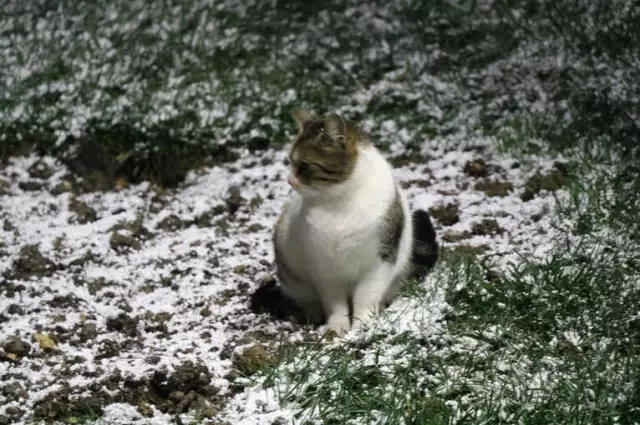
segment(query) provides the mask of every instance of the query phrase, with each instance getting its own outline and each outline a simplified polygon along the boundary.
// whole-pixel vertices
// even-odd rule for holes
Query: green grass
[[[578,183],[573,187],[580,202],[570,199],[556,210],[558,222],[580,215],[591,224],[588,231],[575,232],[575,228],[567,228],[568,243],[561,241],[546,261],[525,261],[507,270],[496,270],[488,263],[469,256],[447,255],[429,280],[431,284],[418,290],[413,284],[406,295],[425,305],[438,296],[435,287],[442,286],[449,308],[442,329],[421,328],[427,338],[415,333],[376,332],[372,338],[333,346],[313,345],[295,349],[284,363],[268,377],[266,383],[279,389],[281,400],[304,408],[299,421],[318,416],[324,423],[347,423],[352,419],[367,423],[449,424],[455,418],[456,423],[597,424],[631,424],[640,422],[640,334],[638,324],[640,300],[640,246],[637,233],[627,231],[631,223],[627,211],[638,206],[637,197],[628,196],[621,204],[601,200],[614,183],[609,176],[596,174],[597,189],[587,192]]]
[[[601,2],[540,0],[433,2],[413,1],[400,4],[350,2],[208,2],[200,0],[179,3],[159,2],[152,8],[142,1],[118,1],[106,6],[90,2],[9,1],[0,17],[3,41],[0,58],[0,158],[31,150],[66,157],[83,139],[104,146],[105,160],[131,181],[150,179],[165,185],[176,185],[189,169],[210,161],[230,159],[232,148],[263,145],[281,146],[293,128],[288,113],[300,105],[322,112],[336,108],[355,119],[367,118],[378,124],[389,118],[409,132],[409,145],[415,147],[421,138],[456,134],[463,130],[500,134],[508,121],[534,121],[539,134],[564,149],[577,134],[590,137],[614,133],[631,139],[639,134],[632,101],[639,92],[637,36],[640,32],[638,8],[630,1]],[[541,92],[550,100],[541,111],[530,113]],[[558,127],[556,121],[570,113],[566,126]],[[378,140],[383,146],[394,141],[393,135]],[[564,63],[554,63],[559,56],[565,57]],[[370,129],[378,136],[378,125]]]

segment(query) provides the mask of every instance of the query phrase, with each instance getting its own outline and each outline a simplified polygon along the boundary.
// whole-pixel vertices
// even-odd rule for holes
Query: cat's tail
[[[436,236],[436,233],[429,215],[425,210],[415,210],[412,215],[414,227],[413,231],[414,235],[412,250],[412,261],[416,274],[425,275],[433,268],[437,261],[439,248]]]

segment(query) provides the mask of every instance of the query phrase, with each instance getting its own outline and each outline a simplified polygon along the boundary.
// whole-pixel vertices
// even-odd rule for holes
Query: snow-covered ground
[[[16,157],[0,171],[1,269],[3,282],[0,288],[0,382],[15,390],[0,392],[0,414],[22,425],[34,415],[43,418],[86,413],[88,407],[103,407],[105,423],[168,423],[172,415],[190,410],[236,424],[271,424],[277,418],[287,422],[297,406],[279,406],[276,392],[244,379],[245,349],[266,362],[281,345],[318,337],[312,328],[250,311],[251,293],[274,276],[271,230],[288,195],[284,151],[268,151],[256,155],[244,154],[237,162],[193,171],[179,188],[165,192],[145,183],[107,192],[73,193],[79,186],[65,167],[48,157]],[[413,208],[431,210],[442,247],[480,254],[499,266],[519,261],[519,255],[543,257],[554,243],[553,210],[556,196],[563,196],[562,158],[523,157],[516,159],[499,153],[491,139],[473,138],[466,140],[426,140],[421,155],[408,155],[398,146],[391,155],[398,179],[406,189]],[[442,316],[448,308],[436,274],[429,275],[422,284],[431,294],[427,304],[408,297],[398,299],[374,327],[345,337],[349,340],[399,332],[440,333]],[[546,190],[535,182],[549,177],[556,184]]]

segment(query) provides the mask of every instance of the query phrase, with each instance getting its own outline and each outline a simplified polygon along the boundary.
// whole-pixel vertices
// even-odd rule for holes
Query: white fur
[[[347,181],[323,190],[315,190],[298,187],[285,207],[276,228],[275,241],[279,251],[294,276],[287,276],[285,271],[279,271],[280,281],[284,293],[291,297],[313,317],[317,318],[324,312],[328,328],[340,333],[351,328],[349,313],[349,298],[353,301],[353,324],[371,319],[371,313],[377,313],[385,301],[391,300],[396,293],[400,282],[407,272],[410,263],[413,234],[412,220],[407,200],[393,179],[391,166],[374,146],[359,146],[359,154],[352,174]],[[387,211],[394,199],[396,187],[399,193],[405,218],[396,264],[385,263],[379,256],[380,227]],[[295,280],[294,275],[300,277],[300,281]]]

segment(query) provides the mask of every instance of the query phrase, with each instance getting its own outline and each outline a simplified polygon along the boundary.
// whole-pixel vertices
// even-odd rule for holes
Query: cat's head
[[[302,195],[321,194],[348,180],[355,166],[358,154],[358,143],[361,137],[356,127],[351,123],[347,122],[339,115],[334,113],[319,119],[314,119],[310,112],[300,109],[293,112],[293,117],[298,127],[298,134],[289,153],[290,173],[288,180],[289,184]]]

